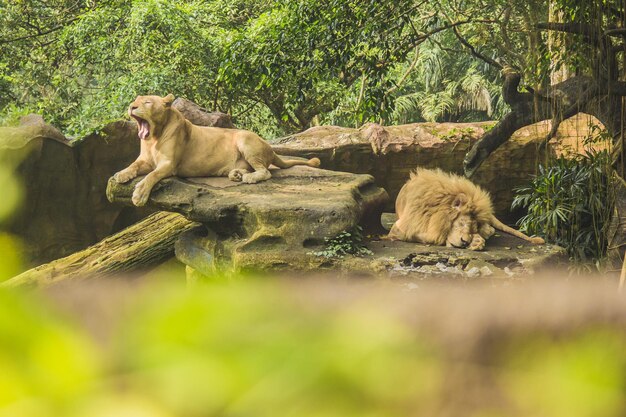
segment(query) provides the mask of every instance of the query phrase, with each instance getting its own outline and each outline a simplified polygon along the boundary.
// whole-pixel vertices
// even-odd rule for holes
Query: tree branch
[[[64,28],[65,27],[78,19],[79,18],[73,18],[65,22],[50,29],[45,31],[38,31],[38,33],[24,36],[12,39],[0,40],[0,45],[19,41],[29,39],[35,38],[49,34]]]
[[[419,59],[419,44],[415,48],[415,56],[413,60],[403,75],[397,83],[388,90],[385,94],[386,96],[392,93],[402,86],[402,85],[414,69]],[[359,98],[361,98],[361,94],[360,96]]]
[[[626,28],[612,28],[614,29],[609,29],[604,32],[604,35],[607,36],[619,36],[623,37],[626,36]]]
[[[537,28],[543,30],[548,30],[561,32],[581,35],[590,39],[597,38],[600,34],[598,30],[595,26],[589,24],[583,23],[570,23],[548,22],[543,22],[536,25]]]
[[[511,40],[509,34],[508,26],[511,19],[512,11],[512,6],[510,5],[503,10],[503,15],[499,25],[502,38],[504,42],[506,50],[510,55],[516,59],[519,64],[523,67],[527,67],[527,61],[526,57],[522,54],[518,53],[515,49]]]
[[[512,109],[496,126],[482,137],[467,154],[464,160],[464,169],[466,177],[471,177],[491,153],[508,140],[514,132],[523,127],[547,119],[542,116],[553,112],[553,129],[557,129],[560,121],[570,117],[583,110],[587,103],[601,93],[600,88],[591,77],[581,76],[574,77],[556,85],[544,92],[539,91],[533,94],[521,93],[517,91],[520,80],[520,75],[508,66],[503,71],[505,78],[503,89],[503,96]],[[559,116],[554,109],[555,103],[568,108]],[[626,81],[622,86],[626,93]],[[572,106],[567,103],[574,103]]]
[[[527,102],[533,100],[533,95],[528,93],[521,93],[517,90],[521,81],[521,74],[512,67],[507,65],[503,67],[502,72],[504,78],[503,89],[502,87],[503,100],[510,106],[514,108],[522,102]]]
[[[485,62],[490,65],[502,70],[503,66],[492,58],[488,57],[477,51],[475,47],[468,42],[460,33],[457,27],[453,27],[452,29],[457,38],[465,47],[469,49],[470,53],[475,57]]]
[[[584,105],[586,103],[598,94],[598,88],[594,85],[592,85],[569,107],[560,113],[557,108],[553,109],[553,117],[551,123],[551,130],[541,144],[542,148],[546,146],[551,139],[556,135],[561,124],[565,120],[579,113]]]
[[[488,132],[481,138],[467,154],[463,162],[465,176],[469,178],[473,176],[476,171],[493,151],[495,150],[509,139],[513,133],[523,127],[533,123],[532,112],[512,111],[505,116]]]

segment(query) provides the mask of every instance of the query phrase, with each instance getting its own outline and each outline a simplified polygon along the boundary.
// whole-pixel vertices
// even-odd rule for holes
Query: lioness
[[[114,175],[114,179],[120,183],[125,183],[140,175],[148,174],[135,187],[131,201],[137,206],[145,205],[154,186],[161,179],[176,175],[183,177],[228,176],[230,180],[254,183],[272,178],[268,167],[272,164],[280,168],[287,168],[297,165],[320,166],[320,159],[314,158],[307,161],[293,160],[284,160],[275,154],[269,144],[254,133],[246,130],[196,126],[191,123],[176,109],[172,107],[174,96],[170,93],[167,97],[153,96],[138,96],[128,109],[129,116],[135,120],[138,126],[138,135],[141,140],[140,156],[130,166]]]
[[[387,237],[391,239],[461,248],[467,248],[471,250],[480,250],[484,248],[486,240],[494,234],[497,229],[536,244],[544,244],[544,239],[537,237],[530,237],[504,224],[495,217],[490,197],[488,193],[470,181],[457,175],[445,173],[439,169],[433,170],[418,168],[402,188],[396,200],[396,211],[398,218]]]

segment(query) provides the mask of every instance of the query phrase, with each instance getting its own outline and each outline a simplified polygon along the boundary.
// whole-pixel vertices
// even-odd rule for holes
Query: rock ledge
[[[153,190],[148,205],[157,209],[181,213],[190,220],[202,223],[204,227],[177,242],[177,257],[191,267],[203,264],[205,273],[215,270],[261,270],[279,268],[308,269],[321,261],[308,253],[323,245],[325,239],[360,225],[368,232],[381,231],[380,216],[388,197],[384,190],[376,186],[371,176],[345,173],[305,167],[295,167],[283,170],[272,170],[272,179],[256,184],[235,183],[225,178],[163,179]],[[140,178],[126,184],[120,184],[110,178],[107,189],[109,201],[129,204],[134,186]]]

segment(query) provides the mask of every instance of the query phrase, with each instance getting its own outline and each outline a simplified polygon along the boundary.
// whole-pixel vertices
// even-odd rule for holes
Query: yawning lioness
[[[137,206],[145,205],[154,186],[160,179],[176,175],[183,177],[227,176],[233,181],[242,181],[246,183],[256,183],[270,178],[271,174],[268,167],[272,164],[280,168],[287,168],[296,165],[320,166],[319,158],[313,158],[307,161],[295,160],[284,160],[275,154],[270,145],[254,133],[246,130],[196,126],[191,123],[176,109],[171,106],[175,96],[170,94],[166,97],[154,96],[138,96],[128,109],[129,116],[137,122],[141,148],[139,157],[128,167],[114,175],[114,179],[122,184],[140,175],[148,174],[136,185],[131,201]]]

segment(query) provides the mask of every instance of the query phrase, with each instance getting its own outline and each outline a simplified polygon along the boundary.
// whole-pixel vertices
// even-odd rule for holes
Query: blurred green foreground
[[[96,417],[227,416],[552,416],[622,416],[626,414],[626,309],[618,295],[601,286],[579,288],[572,283],[501,289],[458,289],[426,287],[408,292],[399,284],[339,284],[328,281],[255,281],[185,289],[182,284],[122,281],[65,286],[42,293],[0,292],[0,417],[92,416]]]

